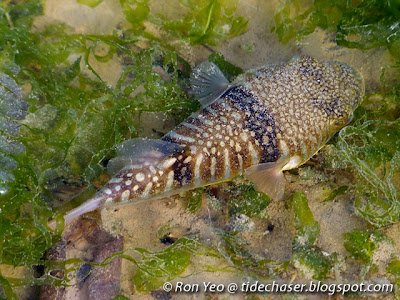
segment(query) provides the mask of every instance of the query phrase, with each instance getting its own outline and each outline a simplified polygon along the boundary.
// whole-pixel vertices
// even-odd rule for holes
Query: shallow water
[[[303,226],[296,223],[298,216],[292,205],[291,193],[299,190],[304,191],[313,220],[313,224],[318,223],[320,228],[314,245],[309,249],[335,261],[328,273],[328,279],[338,282],[359,281],[368,268],[372,269],[364,279],[373,282],[395,280],[386,270],[389,263],[400,256],[400,225],[399,221],[378,230],[394,242],[383,241],[372,257],[374,266],[369,267],[351,258],[344,244],[344,234],[358,228],[373,229],[372,225],[355,213],[353,188],[331,201],[322,202],[336,188],[342,186],[354,186],[359,178],[352,168],[324,169],[321,165],[331,150],[330,144],[297,172],[286,172],[287,185],[284,201],[272,201],[262,213],[250,219],[252,230],[223,236],[230,221],[228,202],[238,196],[233,185],[225,183],[207,188],[201,196],[201,206],[194,214],[187,210],[189,195],[139,203],[119,208],[103,209],[100,214],[91,214],[81,225],[74,224],[63,233],[64,240],[70,242],[62,245],[65,259],[76,258],[100,263],[114,252],[124,250],[124,254],[139,261],[141,257],[136,248],[142,248],[151,251],[161,251],[172,246],[159,240],[174,241],[185,236],[196,236],[200,244],[211,248],[209,255],[200,255],[208,251],[189,244],[195,249],[188,260],[180,262],[186,266],[168,279],[173,282],[200,283],[207,281],[218,283],[241,282],[251,277],[260,279],[279,278],[286,282],[308,282],[316,273],[300,258],[282,270],[276,266],[292,259],[295,251],[293,244]],[[283,45],[271,30],[279,1],[248,0],[238,2],[237,14],[249,19],[248,31],[238,36],[228,39],[217,46],[193,45],[178,42],[174,44],[180,56],[192,66],[207,59],[212,52],[221,52],[227,61],[245,70],[264,65],[285,62],[294,56],[306,54],[321,60],[333,60],[347,63],[361,72],[365,80],[367,94],[381,93],[388,90],[381,82],[382,68],[393,65],[397,62],[384,47],[367,50],[343,48],[336,45],[335,34],[318,28],[300,42],[292,41]],[[83,283],[67,288],[60,288],[58,292],[68,299],[93,298],[96,292],[104,288],[103,296],[120,294],[132,299],[203,299],[204,293],[175,293],[171,295],[161,292],[138,292],[138,267],[132,260],[120,258],[105,266],[105,275],[98,271],[92,273]],[[95,34],[110,34],[117,28],[124,28],[125,20],[119,1],[106,0],[94,8],[79,4],[74,0],[59,1],[47,0],[43,16],[37,17],[34,23],[34,30],[41,30],[47,23],[64,22],[76,33]],[[174,117],[161,111],[134,114],[132,122],[140,125],[136,128],[138,136],[156,138],[174,127]],[[89,57],[89,62],[100,78],[110,86],[115,86],[126,64],[118,53],[105,63]],[[172,15],[183,14],[177,1],[151,1],[154,10],[165,11]],[[243,299],[248,295],[206,294],[214,299]],[[19,299],[30,299],[33,292],[31,288],[16,288]],[[290,296],[283,294],[263,294],[256,297],[271,297],[275,299],[285,299]],[[21,277],[25,275],[15,274],[4,267],[1,271],[4,277]],[[258,270],[256,266],[249,264],[265,260],[274,261]],[[307,294],[307,299],[325,299],[327,294]],[[95,79],[94,75],[81,60],[82,72]],[[146,23],[147,29],[157,36],[159,27]],[[100,187],[108,177],[104,175],[92,185]],[[182,252],[177,252],[180,259],[189,252],[184,246]],[[104,55],[108,49],[96,48],[98,55]],[[57,291],[48,289],[48,297],[52,299]],[[399,83],[397,75],[389,78],[392,83]],[[61,188],[63,194],[70,192],[73,196],[81,191],[65,191]],[[218,251],[222,256],[211,255],[211,251]],[[238,179],[236,185],[243,184],[243,179]],[[147,47],[146,43],[139,43],[138,47]],[[69,57],[70,62],[75,61],[76,57]],[[386,299],[395,299],[391,293]],[[167,251],[166,260],[172,257]],[[101,223],[101,228],[96,225],[96,221]]]

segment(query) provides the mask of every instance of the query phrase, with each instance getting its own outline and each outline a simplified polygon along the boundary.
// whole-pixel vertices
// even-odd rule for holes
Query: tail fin
[[[96,195],[91,199],[85,202],[81,205],[70,211],[64,216],[65,221],[65,225],[69,223],[74,219],[88,212],[89,212],[93,211],[101,207],[105,199],[104,200],[104,195],[100,194]]]
[[[143,166],[155,166],[169,155],[183,148],[177,144],[161,140],[157,140],[142,138],[136,138],[134,139],[128,140],[117,146],[117,157],[110,160],[107,168],[110,175],[116,174],[116,177],[112,178],[95,196],[76,208],[70,211],[64,216],[65,224],[69,223],[74,219],[88,212],[95,210],[104,206],[105,200],[111,198],[111,201],[107,201],[109,205],[112,205],[115,199],[120,199],[122,193],[121,189],[116,191],[115,190],[111,191],[111,186],[117,182],[126,181],[132,182],[130,177],[123,180],[123,178],[118,176],[118,172],[125,168]],[[49,225],[53,230],[56,224],[55,220],[52,220]]]
[[[75,208],[70,211],[64,216],[65,224],[69,223],[76,218],[88,212],[94,211],[95,210],[102,206],[103,203],[105,199],[104,200],[104,195],[100,194],[96,195],[91,199],[87,201],[81,205]],[[53,220],[48,223],[48,224],[50,228],[54,230],[56,226],[56,222],[57,221]]]

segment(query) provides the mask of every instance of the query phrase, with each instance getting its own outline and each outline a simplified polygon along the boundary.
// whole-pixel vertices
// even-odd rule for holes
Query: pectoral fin
[[[144,166],[155,165],[162,161],[164,158],[178,150],[182,149],[179,145],[161,140],[142,138],[136,138],[125,141],[116,147],[117,156],[109,161],[107,168],[107,172],[112,176],[125,167],[132,165]]]
[[[256,184],[258,190],[262,191],[266,194],[271,198],[275,200],[279,200],[283,198],[284,193],[285,189],[285,178],[283,173],[282,168],[284,164],[274,162],[272,163],[265,163],[256,165],[250,167],[245,170],[245,176]]]

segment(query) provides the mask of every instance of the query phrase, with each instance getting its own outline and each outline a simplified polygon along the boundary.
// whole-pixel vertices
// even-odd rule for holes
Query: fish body
[[[285,179],[282,171],[298,167],[315,154],[336,132],[350,121],[354,110],[361,100],[364,92],[364,82],[360,75],[346,64],[335,62],[320,62],[308,56],[294,58],[285,64],[262,67],[248,71],[238,77],[230,84],[214,64],[206,63],[196,68],[191,79],[194,91],[200,98],[203,108],[191,116],[168,133],[160,140],[134,139],[121,144],[117,150],[118,156],[110,162],[110,169],[120,170],[95,196],[65,216],[66,223],[84,213],[98,208],[124,204],[156,197],[163,197],[189,189],[229,180],[242,173],[255,182],[260,190],[265,191],[271,198],[279,199],[283,196]]]

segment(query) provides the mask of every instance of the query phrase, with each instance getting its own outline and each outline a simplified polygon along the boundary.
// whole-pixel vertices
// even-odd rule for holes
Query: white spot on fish
[[[125,167],[122,169],[125,170],[139,169],[143,168],[143,165],[130,165]],[[127,173],[131,176],[134,174],[131,173]],[[127,175],[126,175],[126,176],[130,177]]]
[[[104,194],[105,193],[109,195],[113,194],[112,193],[112,191],[108,188],[104,188],[103,192],[104,190]]]
[[[203,129],[199,127],[192,124],[186,123],[188,122],[183,122],[182,125],[191,129],[196,130],[200,132],[203,132]]]
[[[161,165],[161,168],[164,169],[166,169],[170,167],[175,163],[177,159],[175,158],[170,158],[166,159]]]
[[[235,148],[236,152],[240,152],[242,150],[240,144],[238,143],[236,143]]]
[[[131,186],[132,182],[131,180],[127,180],[125,183],[125,185],[129,186],[130,184]]]
[[[202,162],[203,158],[203,154],[201,153],[197,156],[196,161],[194,171],[195,180],[197,181],[201,181],[200,172],[200,166]]]
[[[170,171],[168,174],[167,179],[167,181],[164,191],[167,191],[171,190],[173,184],[174,176],[174,171]]]
[[[224,176],[225,178],[230,177],[230,166],[229,153],[228,149],[224,149],[224,153],[225,167],[225,172]]]
[[[183,167],[180,171],[183,176],[186,172],[187,170],[187,167]],[[186,179],[185,177],[184,179]]]
[[[241,116],[238,112],[234,112],[231,114],[233,118],[237,121],[239,121],[241,118]]]
[[[210,168],[211,172],[211,178],[214,178],[215,176],[216,159],[215,157],[212,157],[211,160],[211,164]]]
[[[210,107],[206,107],[205,110],[206,110],[212,114],[212,115],[216,116],[217,115],[215,111],[211,108]]]
[[[114,177],[108,182],[113,183],[119,183],[123,181],[123,178],[119,177]]]
[[[144,180],[145,178],[144,174],[142,173],[137,173],[135,177],[138,182],[140,182]]]
[[[248,145],[248,149],[252,158],[252,164],[258,164],[259,160],[258,155],[253,146],[251,142],[249,142]]]
[[[121,195],[121,202],[125,202],[129,200],[130,192],[129,190],[125,190]]]
[[[153,183],[151,182],[147,184],[145,189],[142,194],[141,197],[144,198],[148,197],[149,194],[153,186]]]
[[[199,115],[197,116],[199,120],[203,122],[203,123],[207,125],[212,126],[215,124],[209,120],[202,115],[201,114],[197,114]]]
[[[241,155],[239,154],[236,156],[238,157],[239,165],[239,170],[242,171],[243,169],[243,159]]]
[[[191,147],[190,145],[190,150],[194,155],[197,151],[197,147],[193,145]]]
[[[194,139],[190,137],[184,136],[179,134],[174,131],[171,131],[166,135],[172,138],[184,141],[191,143],[195,142],[195,139]]]
[[[280,143],[280,149],[282,153],[282,156],[285,157],[289,155],[289,148],[287,144],[284,140],[281,140]]]

